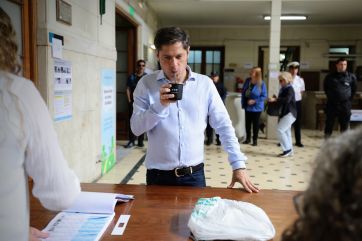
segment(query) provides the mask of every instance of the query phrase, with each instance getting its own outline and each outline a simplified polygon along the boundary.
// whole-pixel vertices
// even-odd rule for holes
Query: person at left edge
[[[129,117],[130,119],[133,112],[133,101],[134,103],[133,93],[137,85],[137,84],[142,77],[146,75],[145,70],[146,64],[145,60],[141,59],[136,62],[136,72],[132,74],[128,77],[127,83],[127,87],[126,91],[129,105]],[[135,142],[136,138],[138,141],[137,145],[140,147],[144,146],[143,140],[144,142],[144,135],[143,133],[136,137],[132,131],[130,127],[129,129],[129,142],[123,147],[128,148],[135,146]]]
[[[157,30],[154,42],[156,49],[157,58],[161,66],[161,70],[156,71],[142,78],[138,84],[134,93],[134,109],[131,121],[131,128],[136,135],[147,132],[149,142],[145,162],[147,170],[147,185],[181,185],[206,187],[204,172],[204,133],[207,123],[207,117],[209,117],[210,124],[220,136],[221,143],[228,153],[229,161],[233,171],[231,184],[227,187],[232,188],[236,182],[240,182],[248,192],[258,192],[259,190],[251,181],[245,169],[246,156],[242,153],[227,111],[212,80],[207,76],[195,73],[191,69],[187,64],[190,47],[188,35],[180,27],[168,27]],[[171,80],[183,83],[183,96],[181,100],[173,101],[174,94],[170,94]]]
[[[59,144],[53,124],[46,105],[32,81],[24,78],[19,75],[21,67],[18,61],[16,35],[9,16],[0,6],[0,241],[37,241],[50,235],[29,226],[29,191],[37,198],[45,208],[55,211],[59,211],[68,208],[81,191],[79,180],[74,171],[70,169]],[[28,176],[32,178],[33,185],[31,190],[29,190]]]

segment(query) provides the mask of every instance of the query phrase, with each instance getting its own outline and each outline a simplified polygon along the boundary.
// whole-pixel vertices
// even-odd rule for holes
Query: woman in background
[[[260,116],[264,109],[264,102],[267,97],[267,93],[265,84],[262,78],[262,72],[260,67],[253,67],[250,72],[250,77],[245,82],[243,86],[242,93],[242,107],[245,111],[246,140],[242,144],[249,144],[251,139],[251,126],[253,126],[253,141],[252,145],[257,147],[257,143],[259,128],[259,124]]]
[[[279,142],[282,148],[282,153],[277,156],[282,157],[293,156],[293,151],[291,131],[291,127],[295,120],[297,115],[294,90],[291,84],[292,80],[292,75],[288,72],[282,72],[279,76],[279,81],[281,88],[278,97],[273,97],[269,99],[269,102],[277,102],[280,108],[279,123],[278,121],[277,131]]]
[[[50,115],[42,98],[32,82],[17,75],[21,69],[17,61],[17,45],[15,39],[15,33],[9,17],[0,6],[0,160],[0,240],[13,240],[20,241],[37,240],[48,235],[33,228],[29,229],[29,210],[28,175],[33,179],[33,195],[39,199],[43,206],[51,210],[61,210],[67,208],[81,191],[79,181],[74,172],[70,170],[60,148]]]

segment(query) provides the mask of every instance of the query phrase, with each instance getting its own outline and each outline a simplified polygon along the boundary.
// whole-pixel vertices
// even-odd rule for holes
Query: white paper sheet
[[[114,217],[114,213],[110,214],[98,214],[76,213],[61,212],[55,216],[43,231],[49,233],[49,237],[41,240],[45,241],[97,241],[101,238],[103,234]]]
[[[126,202],[133,199],[133,195],[128,195],[112,193],[92,192],[81,192],[74,202],[70,208],[63,211],[67,212],[71,212],[94,213],[98,213],[111,214],[114,212],[114,208],[117,202],[117,201]]]
[[[62,59],[62,40],[55,38],[53,38],[52,41],[52,50],[53,58],[57,58]]]
[[[55,59],[54,62],[54,86],[53,84],[54,92],[54,120],[57,122],[72,119],[72,65],[70,61]]]
[[[111,234],[112,235],[123,235],[124,232],[128,223],[130,216],[131,215],[120,215],[120,216]]]

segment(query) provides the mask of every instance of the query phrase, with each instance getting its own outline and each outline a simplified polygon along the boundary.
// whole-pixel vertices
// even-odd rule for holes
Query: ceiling
[[[269,15],[271,11],[271,0],[203,0],[144,0],[147,7],[152,9],[156,14],[161,26],[177,25],[190,27],[195,26],[221,26],[260,25],[269,25],[268,21],[263,20],[263,15]],[[307,15],[308,19],[305,21],[283,21],[282,24],[315,25],[356,24],[362,24],[362,0],[290,0],[282,0],[282,14],[299,14]]]

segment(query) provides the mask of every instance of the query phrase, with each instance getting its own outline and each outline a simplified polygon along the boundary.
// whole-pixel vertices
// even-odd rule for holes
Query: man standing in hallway
[[[226,109],[212,80],[206,76],[192,72],[187,63],[190,47],[188,35],[179,27],[166,27],[158,30],[155,37],[154,43],[156,47],[157,58],[162,69],[154,72],[141,79],[134,93],[134,109],[131,121],[131,128],[136,135],[147,132],[149,140],[145,163],[147,170],[147,185],[173,185],[206,187],[204,171],[204,134],[208,116],[211,125],[220,136],[221,142],[228,154],[230,164],[233,170],[232,181],[228,187],[232,188],[236,182],[240,182],[248,192],[258,192],[259,190],[250,180],[245,169],[246,156],[240,151],[240,147]],[[176,96],[170,92],[173,82],[182,83],[183,95],[181,100],[171,100]]]
[[[305,90],[305,84],[303,78],[302,78],[298,75],[299,69],[299,62],[293,61],[295,62],[292,62],[287,65],[288,69],[291,74],[293,79],[292,86],[294,90],[295,94],[295,98],[297,111],[297,116],[295,122],[293,123],[295,135],[295,145],[299,147],[304,147],[304,146],[301,141],[301,136],[302,106],[301,101],[302,103],[302,95]]]
[[[146,61],[141,59],[136,62],[136,72],[132,74],[128,77],[127,84],[127,95],[129,106],[129,117],[131,118],[133,111],[133,104],[134,100],[133,95],[134,91],[136,88],[137,84],[142,77],[146,75],[145,71]],[[125,148],[129,148],[135,146],[135,143],[136,137],[132,131],[130,127],[129,129],[129,141],[125,147]],[[138,136],[138,141],[137,145],[142,148],[144,145],[143,140],[144,142],[144,135],[143,133]]]
[[[227,92],[227,91],[224,85],[220,80],[219,74],[216,72],[211,72],[211,74],[210,76],[213,81],[220,96],[224,104],[226,98]],[[208,122],[206,129],[206,138],[207,138],[205,142],[206,145],[209,145],[213,143],[213,135],[214,133],[212,128]],[[218,133],[217,135],[216,133],[216,145],[221,145],[221,144]]]
[[[338,118],[339,123],[340,127],[340,131],[343,132],[348,129],[350,120],[351,112],[352,101],[357,89],[356,77],[354,74],[347,72],[347,61],[343,58],[339,58],[336,63],[336,72],[331,73],[327,75],[324,81],[324,90],[327,96],[326,116],[325,133],[325,137],[327,138],[331,136],[333,130],[335,118]]]

